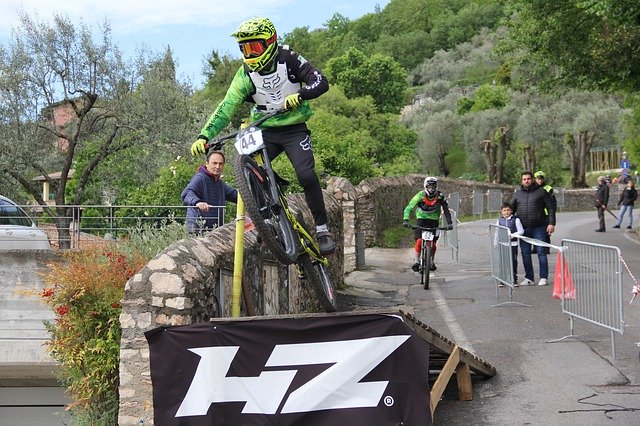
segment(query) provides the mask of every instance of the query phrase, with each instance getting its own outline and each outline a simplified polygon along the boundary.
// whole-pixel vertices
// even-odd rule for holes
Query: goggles
[[[275,34],[274,36],[267,40],[251,40],[243,42],[239,42],[239,46],[240,50],[245,58],[254,58],[258,57],[264,53],[268,47],[276,38]]]

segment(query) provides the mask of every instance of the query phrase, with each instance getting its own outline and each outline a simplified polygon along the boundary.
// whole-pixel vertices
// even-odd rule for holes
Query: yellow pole
[[[232,317],[240,317],[240,297],[242,290],[243,253],[244,251],[244,203],[239,193],[238,192],[237,202],[236,225],[234,252],[234,267],[233,280],[232,303]]]

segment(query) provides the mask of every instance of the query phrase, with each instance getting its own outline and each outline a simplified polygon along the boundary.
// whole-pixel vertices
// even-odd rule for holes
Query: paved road
[[[348,288],[343,296],[344,309],[369,309],[376,306],[405,308],[423,322],[496,367],[498,374],[489,380],[474,378],[474,401],[458,402],[454,379],[437,408],[434,419],[437,424],[494,425],[534,424],[539,425],[640,425],[640,367],[638,342],[640,338],[640,298],[625,307],[625,331],[623,336],[616,334],[617,360],[612,359],[610,331],[578,320],[574,321],[576,338],[556,343],[547,342],[570,334],[568,317],[562,314],[560,302],[551,297],[553,286],[516,287],[511,300],[533,306],[529,307],[513,304],[496,307],[498,303],[510,301],[508,288],[500,288],[498,295],[490,270],[488,226],[494,219],[463,224],[459,227],[460,243],[459,260],[455,261],[446,249],[440,247],[436,257],[438,269],[430,289],[425,291],[419,284],[419,276],[410,270],[413,249],[367,249],[365,256],[366,267],[349,275],[347,279]],[[580,213],[560,213],[552,243],[557,244],[564,238],[610,245],[619,247],[634,276],[640,279],[640,245],[628,232],[611,229],[612,218],[607,218],[608,232],[596,234],[596,211]],[[626,301],[630,300],[633,281],[625,272],[623,280]],[[556,251],[552,251],[550,258],[550,276],[555,267]],[[519,277],[524,277],[520,262]]]

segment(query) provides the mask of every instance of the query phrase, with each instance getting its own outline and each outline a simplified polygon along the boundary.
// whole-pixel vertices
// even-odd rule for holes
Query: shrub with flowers
[[[64,262],[50,264],[44,279],[47,286],[41,293],[41,299],[55,311],[55,321],[44,323],[52,338],[47,344],[51,357],[61,363],[59,378],[72,401],[67,408],[78,422],[84,424],[117,424],[118,400],[118,372],[121,330],[119,323],[121,308],[120,302],[124,295],[124,286],[127,280],[146,264],[147,258],[139,254],[124,254],[114,246],[96,246],[80,251],[64,252]]]

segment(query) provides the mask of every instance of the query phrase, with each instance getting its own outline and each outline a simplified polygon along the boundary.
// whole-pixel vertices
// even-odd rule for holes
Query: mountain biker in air
[[[191,149],[193,156],[205,152],[205,144],[225,128],[234,114],[244,102],[254,103],[250,118],[255,121],[268,112],[283,109],[287,111],[270,118],[262,125],[264,141],[267,147],[268,154],[271,160],[284,151],[294,167],[297,178],[304,190],[305,197],[316,225],[316,234],[321,254],[326,255],[335,252],[335,244],[327,226],[328,220],[322,191],[316,172],[310,133],[305,123],[313,114],[308,100],[317,98],[328,90],[329,86],[327,79],[319,70],[299,54],[284,46],[278,45],[275,26],[268,18],[255,17],[240,24],[232,36],[236,38],[243,56],[243,64],[236,73],[223,99],[211,115]]]
[[[448,204],[443,195],[437,188],[437,177],[426,177],[423,184],[424,189],[420,191],[412,198],[404,209],[403,220],[403,226],[410,227],[409,219],[414,209],[418,226],[426,228],[437,228],[439,225],[439,219],[442,211],[447,222],[447,227],[449,230],[453,229],[452,220]],[[419,261],[422,241],[420,229],[416,229],[414,234],[415,242],[415,252],[414,263],[412,266],[413,271],[419,272]],[[433,258],[435,259],[437,236],[435,236],[432,245]],[[435,262],[432,262],[430,269],[432,271],[437,270]]]

